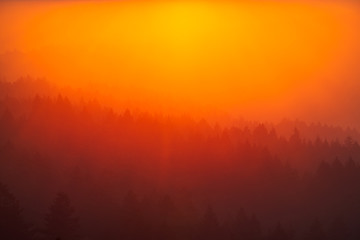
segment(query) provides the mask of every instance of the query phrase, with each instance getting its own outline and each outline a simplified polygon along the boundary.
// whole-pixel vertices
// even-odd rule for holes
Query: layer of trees
[[[109,108],[103,107],[95,101],[74,102],[66,97],[41,94],[23,97],[7,92],[0,99],[0,239],[182,239],[262,239],[266,240],[287,239],[336,239],[347,240],[359,239],[360,217],[360,147],[356,140],[358,136],[356,131],[337,128],[329,128],[333,132],[313,138],[303,133],[315,126],[293,128],[289,137],[274,125],[250,123],[225,127],[203,121],[195,121],[186,117],[170,117],[130,111],[117,112]],[[326,132],[327,127],[318,125],[317,132]]]
[[[289,240],[293,239],[310,240],[347,240],[359,238],[359,233],[350,228],[341,216],[329,219],[326,225],[321,222],[317,218],[305,223],[305,227],[301,229],[295,227],[288,222],[277,222],[266,228],[255,214],[249,214],[241,208],[222,220],[218,216],[210,205],[199,212],[192,204],[185,206],[167,195],[156,198],[147,196],[140,198],[131,191],[125,194],[122,200],[113,206],[98,206],[113,211],[111,218],[94,217],[94,225],[92,231],[82,227],[68,197],[65,193],[58,193],[49,208],[40,226],[31,225],[25,222],[18,202],[2,183],[0,189],[0,239],[24,239],[28,240],[63,239],[75,240],[80,239],[127,239],[131,240],[154,239],[164,240],[171,239],[210,240]]]

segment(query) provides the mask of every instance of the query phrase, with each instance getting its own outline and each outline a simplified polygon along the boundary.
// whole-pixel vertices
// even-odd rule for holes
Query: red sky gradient
[[[360,5],[355,3],[335,1],[317,2],[308,1],[290,2],[260,1],[262,3],[206,1],[153,1],[101,2],[66,1],[62,3],[47,1],[16,2],[0,1],[0,76],[11,80],[26,74],[36,77],[44,77],[58,85],[79,88],[91,95],[95,94],[105,102],[115,105],[130,106],[149,111],[176,113],[188,113],[195,116],[205,116],[217,114],[240,115],[248,119],[267,120],[278,120],[285,117],[336,124],[343,124],[360,127],[360,114],[358,110],[360,82]]]

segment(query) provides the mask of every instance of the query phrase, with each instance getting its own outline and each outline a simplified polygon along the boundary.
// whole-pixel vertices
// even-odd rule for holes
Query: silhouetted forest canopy
[[[276,124],[239,121],[230,126],[184,117],[168,116],[130,110],[117,111],[94,100],[71,98],[44,81],[26,78],[15,82],[0,82],[0,239],[104,239],[141,240],[145,239],[174,240],[223,240],[353,240],[360,239],[360,158],[359,133],[354,129],[286,120]]]

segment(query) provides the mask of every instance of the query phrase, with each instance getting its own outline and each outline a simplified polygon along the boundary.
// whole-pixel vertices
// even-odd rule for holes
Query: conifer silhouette
[[[45,228],[45,232],[47,235],[56,239],[67,240],[79,239],[78,230],[79,227],[78,220],[74,215],[74,210],[70,203],[68,196],[64,193],[58,193],[53,203],[50,208],[50,210],[45,219],[46,223]]]
[[[316,219],[311,225],[309,231],[305,237],[305,240],[325,240],[327,239],[322,225],[318,219]]]
[[[33,233],[28,226],[24,221],[22,217],[22,210],[20,207],[18,202],[13,195],[12,195],[4,184],[0,183],[0,239],[15,239],[28,240],[32,239]]]
[[[202,220],[200,224],[200,239],[209,240],[215,239],[213,240],[221,239],[221,236],[220,225],[217,217],[211,206],[209,206],[206,211]]]

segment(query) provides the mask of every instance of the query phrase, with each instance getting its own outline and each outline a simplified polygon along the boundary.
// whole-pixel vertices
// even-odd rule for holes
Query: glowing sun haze
[[[6,1],[0,3],[0,53],[16,50],[26,56],[20,67],[9,68],[6,60],[0,60],[2,75],[9,78],[24,74],[43,77],[63,86],[79,87],[89,92],[98,92],[115,102],[130,103],[141,109],[161,111],[184,112],[195,114],[221,111],[234,115],[240,114],[248,117],[271,120],[286,117],[300,117],[304,119],[334,123],[356,124],[360,117],[356,118],[351,114],[356,107],[345,96],[357,95],[351,89],[359,89],[359,37],[360,22],[359,5],[354,3],[328,2],[272,2],[169,1],[79,2],[16,2]]]

